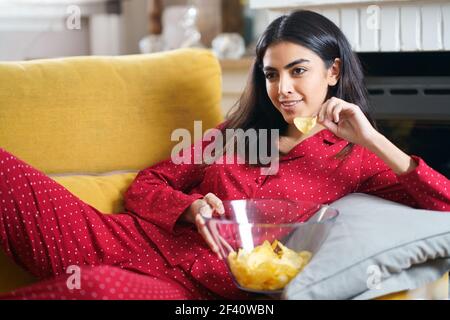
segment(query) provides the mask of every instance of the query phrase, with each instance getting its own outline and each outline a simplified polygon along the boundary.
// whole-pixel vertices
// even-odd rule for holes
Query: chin
[[[284,117],[285,122],[289,125],[294,125],[294,118],[296,117]]]

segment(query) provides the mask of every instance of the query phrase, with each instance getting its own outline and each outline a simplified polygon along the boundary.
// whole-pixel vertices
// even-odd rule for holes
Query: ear
[[[340,77],[341,65],[341,61],[339,58],[335,58],[335,59],[332,65],[327,71],[327,77],[328,85],[331,86],[335,86],[337,83]]]

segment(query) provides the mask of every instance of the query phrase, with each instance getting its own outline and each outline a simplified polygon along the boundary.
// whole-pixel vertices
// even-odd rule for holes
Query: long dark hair
[[[352,51],[351,46],[343,33],[332,21],[317,13],[305,10],[301,10],[280,17],[271,22],[259,39],[256,46],[256,57],[250,71],[246,86],[239,100],[226,115],[226,122],[222,129],[224,133],[226,129],[279,129],[280,135],[285,132],[288,125],[280,113],[273,105],[266,91],[265,77],[263,71],[263,58],[268,47],[274,44],[284,41],[298,44],[311,50],[323,60],[327,69],[332,66],[335,58],[339,58],[341,62],[340,76],[336,85],[328,89],[327,99],[333,96],[354,104],[358,105],[371,124],[376,128],[376,123],[370,114],[368,96],[364,83],[364,78],[361,64],[356,54]],[[341,158],[350,153],[353,147],[353,143],[349,143],[334,157]],[[272,139],[269,134],[268,141]]]

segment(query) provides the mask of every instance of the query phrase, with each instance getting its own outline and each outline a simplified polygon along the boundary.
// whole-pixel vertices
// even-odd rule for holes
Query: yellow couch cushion
[[[377,300],[418,300],[416,299],[424,300],[448,300],[449,284],[449,275],[450,274],[446,273],[439,279],[422,287],[413,290],[409,290],[391,294],[375,299]]]
[[[100,211],[106,214],[124,212],[123,203],[123,196],[128,187],[134,179],[137,173],[138,172],[130,172],[132,173],[112,174],[108,174],[97,176],[86,175],[56,176],[52,176],[53,179],[62,185],[76,196],[85,202],[91,205]]]
[[[216,126],[223,118],[220,105],[221,97],[221,78],[220,65],[210,50],[201,49],[184,49],[154,54],[107,57],[76,57],[18,62],[0,62],[0,146],[46,173],[82,172],[97,173],[119,170],[139,170],[168,157],[171,149],[177,142],[171,142],[171,133],[176,128],[186,128],[193,131],[193,120],[203,120],[203,130]]]

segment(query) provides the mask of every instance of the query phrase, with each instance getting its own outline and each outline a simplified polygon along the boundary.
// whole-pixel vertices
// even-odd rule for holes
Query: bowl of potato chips
[[[220,216],[204,217],[207,228],[216,243],[234,281],[240,289],[257,293],[281,293],[285,286],[305,268],[314,257],[329,233],[339,214],[337,210],[329,206],[307,201],[295,201],[283,199],[244,199],[223,201],[225,214]]]

